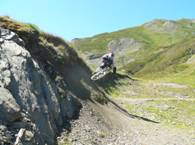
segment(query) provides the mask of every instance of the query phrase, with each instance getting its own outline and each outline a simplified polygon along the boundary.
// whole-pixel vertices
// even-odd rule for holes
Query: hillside
[[[107,145],[111,144],[116,145],[133,144],[153,144],[157,145],[168,144],[175,144],[179,145],[188,144],[192,144],[194,137],[191,128],[194,124],[193,120],[188,117],[194,114],[192,104],[188,103],[175,105],[175,113],[178,107],[183,107],[183,105],[190,107],[181,112],[187,120],[182,121],[189,131],[172,128],[168,126],[163,125],[164,119],[158,118],[159,113],[155,113],[157,117],[145,114],[140,114],[139,110],[126,103],[132,100],[125,100],[122,96],[129,91],[134,93],[131,87],[138,88],[147,85],[134,80],[127,76],[118,74],[114,75],[110,74],[106,77],[107,81],[101,80],[96,83],[90,80],[91,70],[80,57],[75,50],[71,47],[61,38],[43,32],[34,25],[19,22],[7,17],[0,17],[0,115],[0,144],[5,145],[45,145],[43,144],[52,145]],[[148,106],[144,106],[145,110],[153,109],[157,106],[152,106],[148,109]],[[189,88],[189,96],[193,95],[191,88]],[[115,96],[122,100],[113,101]],[[147,93],[137,90],[145,95]],[[112,97],[108,97],[108,93],[112,95]],[[127,111],[120,106],[126,107]],[[185,89],[183,87],[179,86],[180,89]],[[159,107],[164,109],[164,105]],[[171,117],[167,119],[169,121]]]
[[[115,51],[117,64],[118,68],[126,73],[149,78],[156,77],[161,77],[167,74],[178,73],[184,72],[187,76],[193,77],[194,69],[191,68],[194,66],[193,60],[195,51],[195,21],[188,19],[183,19],[176,21],[157,19],[139,26],[118,31],[109,33],[105,33],[97,35],[92,37],[80,39],[76,39],[71,42],[71,45],[78,50],[78,51],[93,69],[99,64],[99,57],[103,54],[107,52],[108,47]]]
[[[107,52],[107,48],[110,47],[115,53],[116,64],[118,68],[118,75],[113,75],[111,74],[100,80],[96,82],[112,99],[123,107],[127,109],[130,114],[135,114],[150,119],[158,121],[164,126],[181,130],[184,132],[189,132],[194,139],[195,127],[195,112],[194,108],[195,104],[195,74],[195,60],[194,62],[195,54],[195,20],[183,19],[177,21],[158,19],[152,21],[136,27],[121,30],[109,33],[104,33],[88,38],[78,38],[71,41],[71,44],[93,70],[100,64],[100,59],[103,54]]]

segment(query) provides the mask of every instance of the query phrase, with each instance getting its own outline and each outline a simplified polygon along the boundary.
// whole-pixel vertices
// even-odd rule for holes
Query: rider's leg
[[[116,74],[116,67],[113,63],[111,66],[111,67],[113,71],[114,74]]]
[[[116,74],[116,67],[113,67],[113,73]]]

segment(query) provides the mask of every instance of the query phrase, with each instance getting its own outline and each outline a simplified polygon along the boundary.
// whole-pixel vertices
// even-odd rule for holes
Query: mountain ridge
[[[128,29],[135,28],[140,26],[145,25],[149,23],[152,23],[156,21],[159,21],[170,22],[168,21],[172,22],[187,21],[194,23],[195,23],[195,18],[182,18],[175,20],[170,19],[166,19],[156,18],[158,19],[153,19],[148,22],[142,23],[144,24],[139,24],[137,25],[124,28],[119,29],[114,31],[108,32],[104,32],[97,34],[95,34],[91,36],[86,37],[74,38],[71,40],[69,41],[71,42],[75,40],[84,39],[91,38],[92,37],[96,37],[100,35],[100,36],[103,35],[108,34],[114,32],[122,31]]]
[[[119,69],[120,70],[130,74],[133,74],[142,76],[156,73],[157,71],[166,73],[167,72],[174,73],[180,66],[186,65],[187,59],[193,56],[194,49],[195,27],[194,19],[181,19],[176,21],[170,20],[158,19],[154,20],[135,27],[121,30],[109,33],[105,33],[101,34],[91,37],[82,39],[78,39],[74,41],[71,45],[81,54],[91,68],[94,69],[99,65],[93,65],[100,63],[100,56],[108,52],[108,46],[114,51],[116,50],[116,63]],[[171,57],[175,57],[175,63],[173,66],[170,62],[174,62]],[[97,55],[98,57],[91,58],[92,55],[95,56]],[[152,64],[158,67],[151,67],[151,63]],[[169,67],[168,70],[165,66]],[[166,55],[167,53],[166,57],[162,57]]]

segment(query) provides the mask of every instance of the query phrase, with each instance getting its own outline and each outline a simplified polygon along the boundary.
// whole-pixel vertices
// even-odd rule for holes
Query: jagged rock
[[[1,46],[1,56],[0,65],[1,63],[0,73],[2,74],[1,81],[2,86],[8,88],[11,93],[9,96],[9,100],[14,99],[14,98],[21,109],[29,112],[31,117],[35,122],[40,134],[36,136],[38,142],[47,143],[54,144],[55,130],[57,131],[56,124],[60,124],[60,115],[59,104],[56,97],[57,95],[55,85],[49,82],[49,79],[39,66],[36,61],[32,59],[30,53],[21,46],[17,44],[19,37],[17,40],[17,35],[14,35],[13,32],[9,33],[2,33],[9,36],[3,35],[4,42]],[[1,109],[1,112],[5,112],[8,116],[6,121],[13,121],[17,118],[18,114],[13,111],[14,107],[11,111],[4,106],[5,110]],[[44,132],[47,132],[48,138],[43,136]],[[10,105],[15,106],[11,102]],[[16,114],[14,115],[8,115],[10,114]],[[7,112],[12,112],[8,114]]]
[[[138,51],[141,47],[142,49],[143,44],[140,42],[132,38],[121,38],[117,40],[113,40],[108,43],[108,47],[112,49],[113,51],[114,49],[116,53],[120,55],[120,53],[125,53],[129,51],[129,52],[133,52]]]
[[[6,126],[2,125],[0,125],[0,144],[2,145],[6,144],[10,144],[12,143],[11,139],[12,141],[12,137],[11,134],[8,130]]]
[[[79,111],[82,105],[81,104],[75,96],[69,92],[66,97],[66,98],[63,99],[61,105],[62,114],[69,119],[73,118],[77,118],[79,113]],[[75,107],[72,107],[73,106]]]
[[[24,145],[28,145],[35,144],[34,137],[34,133],[30,131],[23,128],[21,128],[18,133],[19,134],[16,134],[17,137],[15,142],[14,145],[21,145],[19,144]]]
[[[144,48],[144,43],[143,43],[139,41],[134,39],[135,38],[130,38],[122,37],[122,38],[111,40],[107,45],[107,47],[114,51],[116,55],[115,57],[116,63],[119,63],[124,65],[129,63],[135,60],[134,58],[128,56],[128,54],[130,55],[135,52],[139,51],[140,49]],[[90,52],[86,59],[87,63],[92,65],[96,67],[98,67],[99,66],[101,62],[101,58],[104,54],[103,53],[95,54],[90,54]]]
[[[6,124],[10,123],[8,130],[10,130],[16,135],[21,128],[23,128],[26,130],[20,144],[26,145],[29,144],[45,144],[52,145],[56,144],[56,133],[60,130],[64,120],[68,119],[72,119],[79,111],[81,105],[77,99],[73,97],[75,95],[66,95],[66,85],[62,77],[56,80],[51,80],[52,78],[43,68],[40,62],[33,58],[29,52],[24,48],[24,44],[17,34],[8,30],[0,28],[0,37],[1,41],[0,50],[0,114],[1,112],[0,120]],[[51,66],[52,72],[56,72]],[[5,140],[1,142],[6,143]],[[17,138],[12,136],[12,138]],[[2,131],[4,133],[6,132]]]
[[[175,32],[176,31],[178,27],[175,21],[167,21],[165,22],[164,22],[163,26],[163,30],[166,32]]]
[[[23,46],[25,45],[23,40],[20,38],[19,38],[17,34],[7,29],[4,29],[0,28],[0,34],[2,41],[4,39],[5,40],[9,40],[13,41],[18,44],[18,45]]]
[[[4,41],[4,39],[0,38],[0,43],[1,45]]]
[[[128,57],[133,53],[138,51],[144,48],[144,43],[141,42],[133,38],[124,38],[126,37],[110,41],[108,44],[108,47],[112,49],[117,54],[116,57],[116,63],[121,63],[119,64],[125,65],[129,63],[134,61],[135,59],[131,56],[132,57]]]
[[[18,133],[17,135],[16,133],[16,140],[14,144],[15,145],[22,145],[23,144],[22,141],[23,137],[25,133],[25,129],[23,128],[21,128]]]
[[[177,21],[168,20],[164,20],[156,19],[158,20],[154,20],[148,23],[144,24],[144,27],[152,31],[157,32],[161,32],[165,33],[164,32],[168,33],[172,33],[176,32],[176,31],[178,27],[177,23],[175,22]]]
[[[19,105],[18,105],[13,97],[9,91],[4,88],[0,88],[0,115],[1,113],[0,118],[0,120],[6,123],[8,123],[12,122],[21,118],[20,109]]]

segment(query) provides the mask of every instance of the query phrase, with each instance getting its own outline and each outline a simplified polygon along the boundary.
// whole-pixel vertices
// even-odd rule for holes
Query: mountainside
[[[71,42],[71,45],[78,50],[78,51],[93,69],[99,64],[99,59],[103,54],[107,52],[108,47],[115,51],[117,65],[119,69],[128,73],[139,76],[160,77],[168,73],[170,74],[180,72],[181,74],[182,70],[188,76],[192,76],[194,72],[193,66],[194,66],[195,40],[195,20],[183,19],[176,21],[156,19],[148,23],[132,28],[125,29],[110,33],[105,33],[97,35],[92,37],[80,39],[76,39]]]
[[[87,38],[78,38],[71,41],[71,44],[94,71],[99,65],[101,56],[108,52],[108,48],[111,48],[115,53],[116,65],[118,69],[118,74],[114,75],[110,74],[97,82],[110,97],[124,108],[131,114],[135,114],[152,120],[159,121],[162,126],[178,129],[189,133],[189,138],[194,138],[195,130],[195,88],[195,39],[195,20],[183,19],[177,21],[157,19],[136,27],[121,30],[114,32],[101,34]],[[143,133],[146,128],[139,132],[141,134],[146,134],[148,133]],[[164,144],[160,140],[164,137],[162,137],[157,144]],[[149,139],[144,143],[151,144]],[[183,143],[186,144],[195,144],[194,143]],[[138,127],[140,125],[134,125]],[[155,132],[154,130],[150,132]],[[176,144],[181,144],[177,142]]]
[[[139,110],[126,103],[132,100],[120,98],[120,96],[128,95],[136,98],[135,105],[140,105],[137,99],[136,93],[140,93],[153,95],[146,85],[139,81],[132,79],[126,75],[116,74],[117,75],[110,74],[98,82],[90,81],[91,71],[84,61],[80,58],[75,50],[66,43],[63,39],[43,32],[33,25],[19,22],[13,20],[8,17],[0,17],[0,145],[57,145],[107,145],[111,144],[116,145],[123,145],[148,144],[152,145],[173,144],[181,145],[194,143],[194,130],[191,128],[195,125],[193,120],[194,112],[194,104],[190,102],[182,103],[173,102],[169,107],[164,104],[156,104],[145,99],[147,103],[151,103],[150,106],[141,104],[140,109],[145,109],[146,113],[140,114]],[[167,120],[186,127],[188,131],[163,126],[164,121],[161,112],[157,108],[162,109],[168,112]],[[137,43],[134,39],[128,40],[126,38],[121,40],[124,44],[129,46],[133,52],[139,51],[145,45],[145,42]],[[160,85],[176,86],[183,92],[182,88],[186,90],[186,86],[175,84],[158,84],[159,86],[147,83],[156,90],[155,94],[166,90],[158,90]],[[192,88],[187,88],[188,96],[178,96],[184,98],[193,99],[194,91]],[[174,113],[182,114],[177,118],[176,114],[172,119],[172,109]],[[113,42],[112,47],[118,47],[118,43]],[[122,45],[120,49],[126,50],[126,47]],[[193,63],[193,57],[187,62]],[[119,100],[112,100],[116,95]],[[146,112],[151,109],[153,113]],[[129,45],[134,44],[135,48]],[[108,98],[108,94],[113,96]],[[142,91],[146,88],[147,92]],[[120,105],[128,110],[123,109]],[[97,56],[91,56],[92,58]]]

